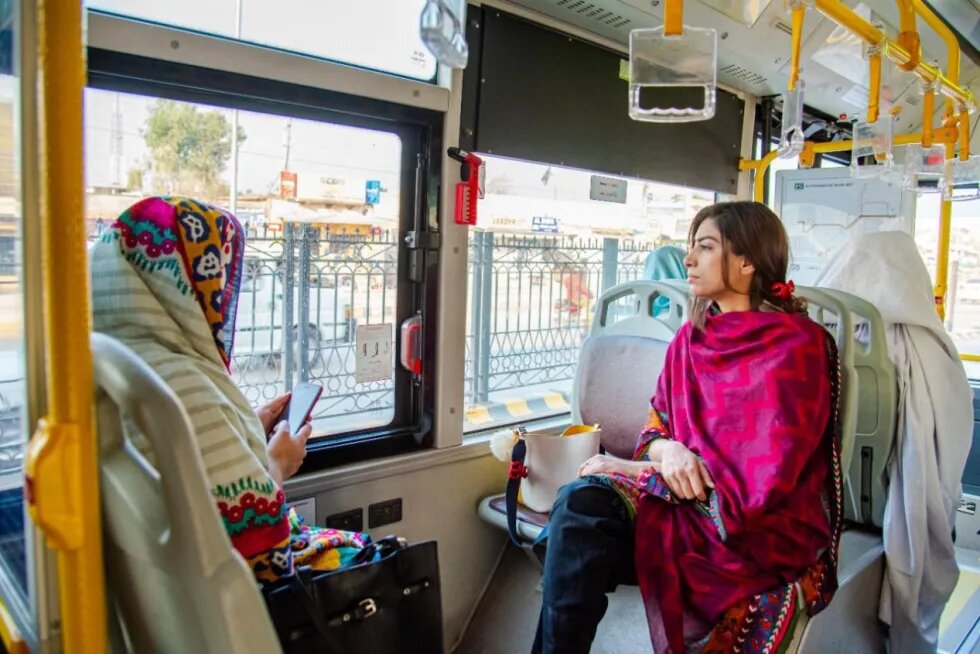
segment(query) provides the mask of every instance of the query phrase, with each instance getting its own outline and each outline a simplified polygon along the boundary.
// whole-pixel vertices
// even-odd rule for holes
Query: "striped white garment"
[[[192,422],[213,493],[248,479],[263,486],[275,484],[268,472],[265,435],[258,417],[228,373],[216,348],[214,339],[193,292],[180,290],[173,270],[161,271],[161,267],[171,268],[176,258],[148,263],[147,270],[125,259],[115,232],[111,232],[90,250],[94,330],[114,337],[129,347],[155,370],[180,399]],[[153,466],[157,464],[146,438],[131,428],[129,434],[133,443]]]

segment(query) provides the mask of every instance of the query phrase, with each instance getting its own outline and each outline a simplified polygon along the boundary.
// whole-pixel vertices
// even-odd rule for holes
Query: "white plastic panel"
[[[912,234],[915,194],[904,191],[897,180],[890,178],[853,178],[848,168],[781,170],[775,175],[775,210],[784,222],[791,244],[790,277],[799,285],[812,285],[828,262],[846,242],[856,234],[883,231],[904,231]]]

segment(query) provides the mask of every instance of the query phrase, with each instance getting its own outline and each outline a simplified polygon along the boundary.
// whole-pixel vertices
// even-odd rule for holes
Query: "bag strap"
[[[527,444],[524,438],[519,438],[513,447],[505,495],[506,514],[508,531],[511,541],[519,547],[529,550],[544,541],[547,536],[548,527],[546,525],[540,534],[533,542],[529,544],[522,541],[517,531],[517,519],[518,497],[521,480],[527,476],[528,471],[524,463],[526,458]]]

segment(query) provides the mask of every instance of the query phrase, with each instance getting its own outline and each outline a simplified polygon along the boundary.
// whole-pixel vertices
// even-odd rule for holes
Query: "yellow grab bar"
[[[970,157],[970,135],[969,112],[966,108],[961,108],[959,115],[959,137],[960,135],[959,157],[961,161],[968,161]]]
[[[912,0],[896,0],[900,18],[900,30],[897,41],[910,55],[909,61],[897,65],[900,69],[906,72],[913,72],[917,67],[921,58],[921,41],[916,26],[916,14]]]
[[[873,123],[877,122],[879,115],[882,63],[882,56],[880,51],[871,54],[869,61],[869,97],[867,113],[867,123]]]
[[[802,2],[793,7],[792,14],[792,48],[791,69],[788,87],[788,91],[795,91],[799,75],[799,69],[801,46],[805,14],[805,6]]]
[[[959,84],[961,54],[959,43],[955,35],[945,23],[921,0],[911,0],[915,11],[944,41],[947,51],[947,68],[946,72],[951,82]],[[959,158],[963,161],[968,160],[970,151],[969,141],[970,137],[969,132],[968,109],[961,103],[959,117],[961,134]],[[947,95],[945,102],[944,119],[948,125],[955,119],[956,110],[953,99]]]
[[[852,9],[838,0],[815,0],[816,8],[836,23],[845,27],[869,45],[885,43],[885,51],[890,60],[899,65],[909,62],[912,58],[912,54],[900,44],[886,37],[883,32],[860,16]],[[963,88],[946,76],[938,68],[919,61],[914,71],[923,79],[935,82],[938,90],[957,101],[972,107],[975,102],[973,93]]]
[[[944,40],[947,50],[947,66],[946,73],[953,84],[959,84],[960,64],[960,47],[955,35],[922,0],[907,0],[913,5],[915,12]],[[947,98],[947,113],[953,113],[952,98]]]
[[[951,234],[952,200],[946,197],[944,192],[941,204],[939,238],[937,257],[934,296],[937,312],[941,320],[945,320],[946,299],[948,279],[949,257],[949,251]],[[955,154],[953,144],[946,142],[946,156],[948,160],[953,158]]]
[[[63,646],[67,654],[107,652],[105,600],[97,454],[92,405],[92,362],[89,340],[91,329],[83,188],[83,93],[86,64],[82,33],[82,2],[38,2],[38,56],[41,121],[41,221],[42,225],[48,413],[29,443],[25,457],[25,489],[31,517],[45,535],[47,543],[57,551]]]
[[[0,601],[0,640],[8,654],[29,654],[29,650],[6,606]]]
[[[980,355],[970,354],[960,354],[960,359],[964,361],[976,362],[980,362]]]
[[[664,15],[664,36],[678,36],[682,34],[683,28],[683,0],[666,0]]]
[[[921,134],[921,143],[923,148],[927,148],[933,146],[933,118],[935,111],[935,93],[931,83],[925,82],[923,96],[923,112]]]
[[[778,156],[778,150],[772,150],[758,160],[739,160],[739,171],[751,170],[755,171],[753,198],[756,202],[765,203],[763,179],[770,165]],[[805,142],[804,152],[807,156],[811,154],[850,151],[853,147],[853,141],[848,140],[844,141],[818,142]],[[944,127],[933,130],[933,139],[946,144],[955,143],[959,137],[958,130],[954,127]],[[894,136],[893,145],[909,145],[921,142],[921,133],[916,133]]]

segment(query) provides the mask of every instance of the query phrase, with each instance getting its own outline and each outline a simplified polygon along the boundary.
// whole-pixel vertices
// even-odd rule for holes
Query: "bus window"
[[[185,195],[231,209],[247,232],[242,288],[238,304],[232,374],[249,401],[258,406],[291,388],[294,382],[307,381],[323,385],[324,391],[314,413],[315,434],[330,435],[387,426],[395,416],[395,369],[389,365],[382,377],[358,378],[355,345],[359,326],[390,326],[389,350],[398,321],[398,283],[402,142],[395,133],[93,89],[86,90],[85,148],[87,181],[86,216],[91,240],[99,237],[122,211],[149,194]],[[237,133],[237,161],[232,142]]]
[[[0,564],[4,569],[3,579],[12,581],[12,593],[5,593],[4,601],[19,614],[24,608],[19,601],[27,598],[29,587],[27,561],[29,538],[25,532],[23,497],[23,449],[27,436],[27,430],[23,316],[23,287],[22,224],[19,186],[21,178],[19,170],[17,108],[19,97],[18,78],[15,74],[13,42],[16,34],[15,3],[2,3],[0,7],[0,28],[4,34],[0,41]]]
[[[642,277],[647,254],[663,244],[684,247],[692,218],[700,209],[714,202],[714,193],[636,179],[616,177],[557,166],[486,156],[486,198],[481,200],[478,225],[470,234],[465,394],[467,407],[465,428],[468,432],[569,412],[573,379],[581,344],[590,327],[596,299],[607,287]]]
[[[433,80],[436,72],[436,60],[423,44],[419,35],[419,19],[425,0],[361,0],[357,2],[294,0],[282,0],[276,3],[251,0],[173,0],[163,3],[156,0],[84,0],[88,8],[255,43],[425,81]]]
[[[961,354],[980,354],[980,253],[980,200],[954,202],[950,246],[950,258],[946,318],[945,324]],[[939,197],[934,194],[919,195],[916,206],[915,237],[920,251],[934,281],[935,277],[940,207]],[[965,361],[964,365],[970,378],[976,380],[980,379],[980,363]]]

